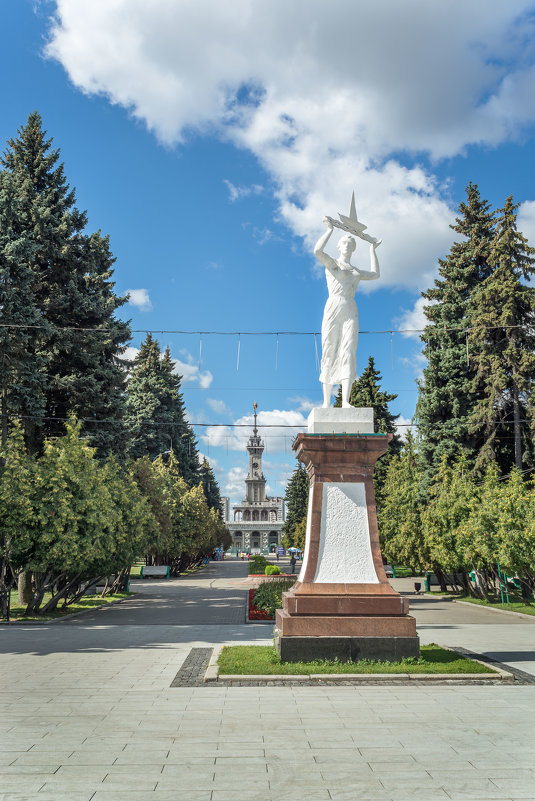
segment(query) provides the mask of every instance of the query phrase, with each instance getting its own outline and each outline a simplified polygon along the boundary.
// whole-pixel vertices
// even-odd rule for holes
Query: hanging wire
[[[275,364],[275,371],[279,370],[278,369],[278,363],[279,343],[279,335],[277,332],[276,339],[276,345]]]
[[[237,359],[236,368],[237,371],[239,371],[240,354],[241,338],[241,334],[238,334]]]
[[[390,335],[390,344],[391,356],[392,370],[394,370],[394,360],[393,341],[393,333],[391,330]]]
[[[317,340],[317,335],[315,332],[314,335],[315,357],[316,366],[316,370],[319,375],[320,372],[320,365],[318,353]]]
[[[202,332],[199,332],[199,371],[201,370],[202,360]]]

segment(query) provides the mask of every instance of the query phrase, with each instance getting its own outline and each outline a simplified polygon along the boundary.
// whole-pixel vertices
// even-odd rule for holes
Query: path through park
[[[513,801],[534,798],[535,684],[492,685],[302,686],[171,686],[183,664],[217,643],[270,643],[270,626],[244,624],[247,564],[232,560],[213,564],[189,579],[135,582],[136,598],[104,610],[53,624],[4,626],[0,630],[0,801],[253,801],[416,801],[490,799]],[[495,653],[535,675],[535,622],[439,600],[412,599],[422,640],[461,645],[480,652]]]

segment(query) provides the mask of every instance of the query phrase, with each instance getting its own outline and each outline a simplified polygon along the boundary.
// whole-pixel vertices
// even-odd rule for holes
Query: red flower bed
[[[249,620],[275,620],[267,611],[259,609],[254,605],[254,601],[255,589],[249,589]]]

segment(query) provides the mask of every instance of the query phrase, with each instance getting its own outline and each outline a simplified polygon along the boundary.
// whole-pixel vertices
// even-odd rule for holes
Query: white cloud
[[[221,493],[226,496],[243,498],[245,491],[245,479],[247,472],[243,467],[232,467],[226,474],[221,485]]]
[[[318,406],[318,398],[315,401],[299,396],[288,398],[291,403],[296,403],[298,411],[305,413],[309,413],[312,409]]]
[[[121,358],[130,361],[134,361],[140,350],[134,347],[128,346],[125,350],[124,354],[122,354]]]
[[[412,355],[408,357],[401,357],[399,361],[411,370],[413,371],[417,380],[423,380],[423,371],[427,364],[427,360],[421,350],[417,351],[414,351]]]
[[[186,351],[182,349],[181,353],[187,360],[172,359],[173,363],[173,371],[182,377],[183,382],[194,383],[198,383],[201,389],[207,389],[211,385],[213,378],[211,371],[200,371],[198,364],[195,364],[192,356]],[[121,358],[128,360],[133,361],[139,353],[139,349],[134,347],[128,346]]]
[[[221,466],[218,460],[207,454],[200,451],[198,451],[198,460],[201,465],[205,458],[214,472],[218,472],[221,470]]]
[[[139,289],[128,289],[125,294],[128,296],[128,303],[136,307],[143,312],[153,311],[153,306],[148,293],[147,289],[141,288]]]
[[[236,186],[230,181],[224,178],[224,182],[228,189],[229,193],[229,198],[231,202],[242,199],[251,195],[256,195],[260,194],[264,191],[264,187],[258,184],[254,184],[247,186]]]
[[[508,4],[479,0],[432,3],[427,0],[385,0],[381,4],[333,0],[326,14],[324,0],[309,0],[306,5],[277,0],[257,5],[245,0],[222,3],[218,0],[91,0],[56,0],[57,11],[46,53],[62,63],[74,84],[86,93],[103,95],[131,112],[168,145],[180,142],[193,131],[219,136],[251,151],[265,168],[274,184],[279,217],[310,246],[320,232],[322,215],[346,210],[352,190],[357,188],[359,213],[373,234],[384,238],[380,254],[383,277],[381,285],[421,286],[427,282],[437,258],[452,240],[448,225],[454,216],[429,168],[417,163],[408,168],[399,162],[400,152],[433,160],[455,156],[469,145],[493,146],[519,136],[535,122],[534,59],[532,0],[509,0]],[[251,193],[248,188],[226,182],[233,200]],[[369,282],[365,291],[375,291],[379,282]]]
[[[306,428],[307,422],[303,414],[296,410],[273,410],[258,412],[258,430],[265,443],[265,453],[283,450],[291,452],[291,444],[298,431]],[[235,420],[233,424],[228,426],[209,426],[200,437],[203,442],[213,447],[221,446],[229,450],[245,451],[247,442],[252,433],[254,419],[252,415],[246,415]]]
[[[424,312],[424,307],[431,305],[431,302],[420,296],[416,301],[413,308],[409,310],[405,310],[398,324],[398,330],[401,331],[403,336],[407,338],[419,339],[421,331],[427,326],[429,322]]]
[[[178,359],[173,359],[173,371],[182,377],[183,382],[188,383],[198,383],[201,389],[208,389],[212,383],[213,375],[209,370],[201,371],[199,365],[191,354],[183,348],[181,355],[185,357],[185,361]]]
[[[527,201],[522,203],[519,209],[517,223],[518,229],[528,240],[530,245],[534,246],[535,242],[535,201]]]
[[[223,400],[209,398],[206,402],[209,407],[217,414],[222,415],[228,415],[232,413],[230,411]]]
[[[402,441],[406,439],[408,431],[415,435],[416,433],[416,427],[412,424],[412,420],[401,415],[399,415],[396,421],[397,429],[397,434],[401,437]]]

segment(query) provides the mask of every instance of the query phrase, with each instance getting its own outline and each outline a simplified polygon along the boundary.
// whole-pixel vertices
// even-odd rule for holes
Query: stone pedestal
[[[402,598],[389,584],[384,571],[379,542],[373,484],[373,470],[378,457],[386,452],[391,436],[369,433],[298,433],[294,447],[298,459],[304,463],[310,476],[310,484],[305,555],[298,581],[291,591],[283,594],[283,609],[276,612],[276,645],[284,661],[309,661],[320,658],[396,660],[420,654],[414,618],[408,615],[408,600]],[[338,428],[350,428],[354,420],[342,421],[345,414],[354,410],[332,409],[323,411],[340,414],[339,421],[325,420],[327,425],[339,424]]]

